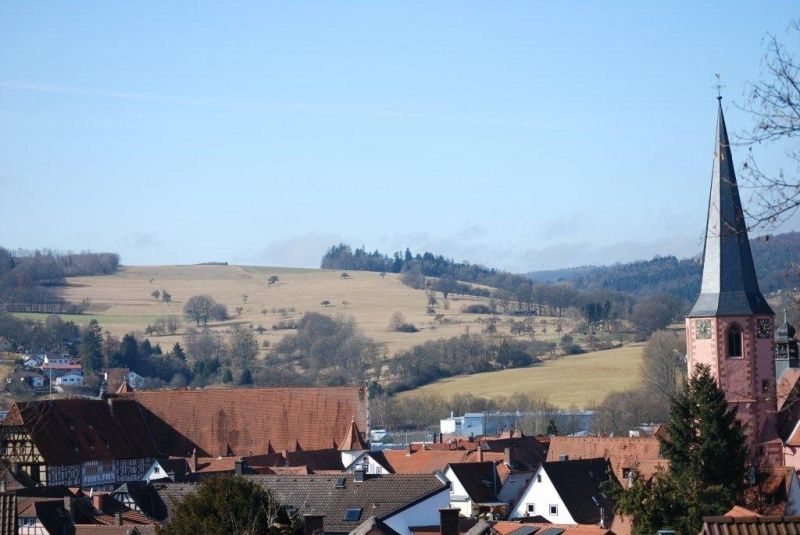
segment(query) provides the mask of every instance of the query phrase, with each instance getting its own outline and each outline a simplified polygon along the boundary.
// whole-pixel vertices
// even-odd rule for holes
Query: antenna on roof
[[[719,73],[715,73],[716,82],[712,87],[716,90],[717,94],[717,98],[720,102],[722,99],[721,93],[722,89],[726,87],[726,85],[721,83],[721,76]]]

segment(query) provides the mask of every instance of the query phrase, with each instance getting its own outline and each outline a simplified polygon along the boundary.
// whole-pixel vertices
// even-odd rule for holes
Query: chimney
[[[101,513],[103,512],[103,502],[102,495],[98,494],[94,494],[91,498],[92,500],[92,507],[96,510]]]
[[[477,453],[478,451],[478,462],[482,462],[484,461],[483,450],[481,446],[479,444],[478,448]]]
[[[235,462],[235,474],[238,475],[243,475],[247,470],[247,462],[243,459],[237,459]]]
[[[114,516],[114,525],[117,526],[122,526],[123,522],[122,519],[122,512],[117,512]]]
[[[198,467],[197,462],[197,450],[198,449],[194,448],[191,455],[190,460],[190,469],[192,473],[198,472],[197,471]]]
[[[445,508],[439,509],[440,515],[440,535],[459,535],[459,516],[460,510],[456,508]]]
[[[303,514],[303,535],[320,535],[323,533],[324,515],[319,515]]]
[[[569,459],[569,455],[567,454],[560,454],[559,457],[559,461],[568,461]]]
[[[512,466],[511,455],[511,448],[507,446],[504,450],[504,461],[507,466],[510,467]]]
[[[358,466],[354,471],[354,482],[359,483],[364,482],[365,476],[365,472],[363,468],[364,467]]]

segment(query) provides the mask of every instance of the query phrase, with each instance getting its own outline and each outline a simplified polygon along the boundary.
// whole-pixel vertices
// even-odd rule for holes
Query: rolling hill
[[[272,326],[286,320],[299,319],[306,311],[351,316],[366,335],[384,344],[388,356],[429,340],[457,336],[469,330],[480,332],[482,315],[462,313],[461,308],[471,304],[488,303],[488,298],[465,296],[449,296],[449,309],[445,309],[439,293],[439,312],[448,322],[438,322],[426,313],[427,293],[402,284],[398,275],[389,273],[382,276],[377,272],[350,271],[345,279],[340,271],[327,270],[215,265],[193,265],[189,266],[124,266],[115,274],[66,278],[67,285],[56,290],[70,303],[89,299],[89,307],[84,315],[61,315],[82,325],[96,317],[103,328],[119,336],[131,332],[141,333],[161,315],[182,315],[183,303],[193,295],[208,294],[228,307],[232,320],[209,325],[214,330],[227,330],[238,324],[268,329],[258,339],[275,343],[290,330],[272,330]],[[396,311],[421,330],[416,333],[401,333],[389,329],[390,319]],[[166,348],[181,340],[186,329],[194,325],[184,318],[179,331],[173,336],[150,336],[153,343],[159,343]],[[557,339],[553,318],[536,318],[539,332],[543,324],[550,327],[540,339]],[[172,295],[172,302],[167,304],[156,300],[150,295],[155,289],[166,290]],[[45,318],[45,314],[16,313],[22,317]],[[267,279],[274,274],[279,278],[275,285],[267,285]],[[502,321],[498,327],[500,332],[508,332],[508,326]],[[237,306],[242,308],[241,315],[236,315]]]

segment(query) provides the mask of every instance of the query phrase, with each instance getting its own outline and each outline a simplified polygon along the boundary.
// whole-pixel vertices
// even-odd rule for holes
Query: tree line
[[[700,258],[680,259],[673,256],[658,256],[653,259],[605,266],[591,266],[528,273],[534,281],[556,283],[569,283],[579,290],[600,289],[627,293],[637,298],[658,293],[668,294],[688,301],[695,298],[699,291],[702,266]],[[797,266],[796,252],[800,246],[800,232],[790,232],[771,236],[750,239],[750,243],[761,290],[767,293],[800,285],[800,271]]]
[[[119,255],[112,253],[68,252],[64,253],[47,249],[30,251],[22,250],[11,251],[0,247],[0,310],[24,312],[75,313],[82,312],[88,303],[68,303],[56,295],[54,287],[63,285],[65,277],[76,276],[83,276],[114,273],[118,269],[120,260]]]

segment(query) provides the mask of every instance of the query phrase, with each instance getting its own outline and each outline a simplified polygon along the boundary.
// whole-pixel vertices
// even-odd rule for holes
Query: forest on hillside
[[[532,272],[527,275],[536,282],[548,283],[563,282],[570,283],[579,289],[598,289],[613,290],[638,295],[665,293],[688,300],[693,299],[699,291],[701,268],[701,262],[699,257],[688,259],[678,259],[673,256],[656,257],[652,259],[608,266],[586,266],[563,269]],[[800,232],[791,232],[768,237],[753,238],[750,242],[762,292],[767,293],[800,286],[800,253]]]

